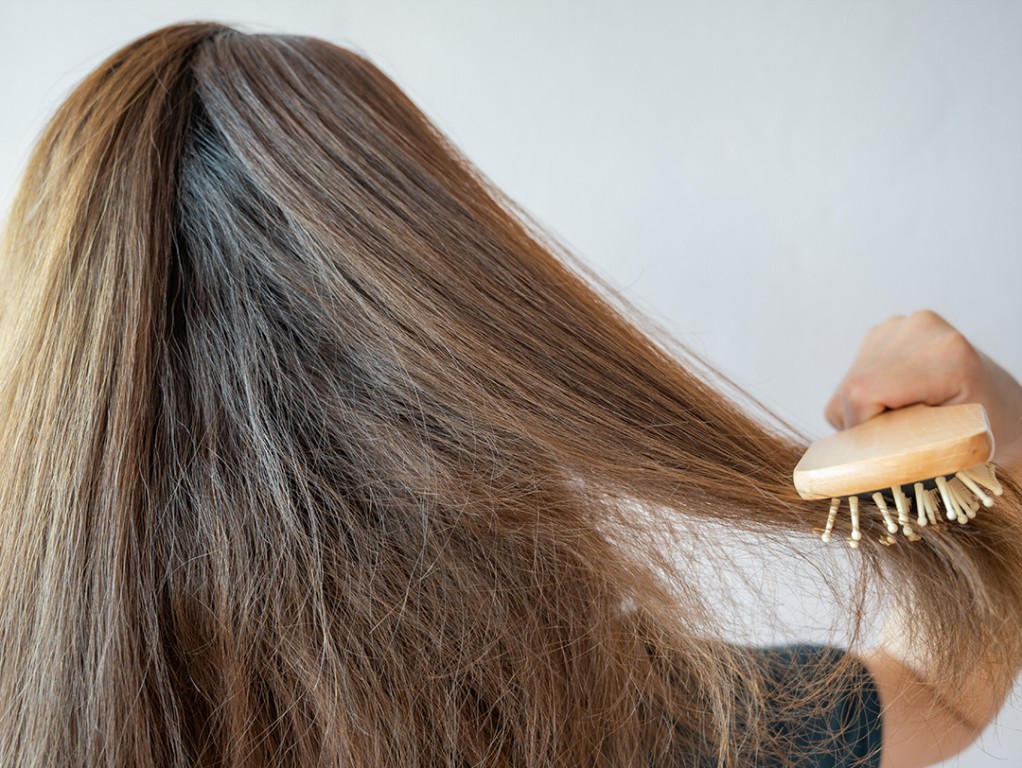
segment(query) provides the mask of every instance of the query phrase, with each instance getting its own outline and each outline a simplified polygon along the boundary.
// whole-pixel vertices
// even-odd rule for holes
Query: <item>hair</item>
[[[767,725],[768,679],[744,649],[720,637],[716,607],[691,578],[695,558],[713,561],[711,547],[675,555],[708,524],[794,550],[820,518],[819,504],[798,499],[789,479],[805,440],[725,389],[725,382],[598,280],[477,171],[387,76],[362,56],[317,38],[245,33],[219,24],[190,22],[159,29],[115,52],[69,95],[36,142],[4,231],[0,272],[0,764],[21,766],[596,765],[750,765],[773,755],[797,765],[795,746]],[[924,530],[921,542],[884,547],[882,522],[864,518],[850,618],[861,620],[871,583],[913,610],[913,641],[948,671],[943,690],[950,695],[990,647],[1016,654],[1022,627],[1022,502],[1013,485],[1000,503],[960,530]],[[791,711],[826,698],[824,686],[790,696]],[[828,672],[830,683],[853,674],[846,657]]]

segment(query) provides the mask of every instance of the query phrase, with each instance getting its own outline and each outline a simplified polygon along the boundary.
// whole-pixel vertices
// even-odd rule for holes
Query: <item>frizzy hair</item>
[[[746,652],[713,636],[714,614],[668,546],[706,522],[775,542],[819,524],[821,506],[798,500],[789,479],[804,442],[783,426],[739,407],[698,363],[589,275],[470,165],[389,78],[359,54],[311,37],[242,33],[223,25],[193,22],[157,30],[116,52],[81,83],[52,118],[33,151],[4,233],[0,278],[0,764],[25,766],[596,765],[749,765],[794,748],[766,725],[767,677]],[[912,607],[914,642],[949,672],[937,692],[949,696],[990,646],[1017,655],[1022,626],[1022,536],[1016,487],[962,529],[925,531],[922,541],[882,547],[882,522],[863,519],[860,597],[875,582]],[[823,700],[833,685],[791,694],[792,712]],[[842,686],[856,671],[847,656],[827,677]]]

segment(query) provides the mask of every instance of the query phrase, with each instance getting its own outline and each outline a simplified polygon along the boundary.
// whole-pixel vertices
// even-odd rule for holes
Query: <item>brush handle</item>
[[[870,492],[953,474],[990,461],[994,452],[994,440],[985,409],[978,404],[933,407],[920,404],[885,412],[861,424],[817,441],[810,446],[793,473],[794,486],[803,499],[818,499],[862,495]]]

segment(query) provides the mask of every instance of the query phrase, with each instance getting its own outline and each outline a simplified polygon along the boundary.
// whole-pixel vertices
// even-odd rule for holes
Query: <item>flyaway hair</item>
[[[766,726],[767,675],[740,649],[715,632],[716,614],[671,549],[708,524],[782,543],[819,525],[820,505],[798,499],[789,477],[805,443],[784,426],[725,397],[712,374],[592,277],[472,167],[388,77],[357,53],[310,37],[245,33],[217,24],[193,23],[156,30],[112,55],[72,92],[37,141],[4,231],[0,276],[0,765],[22,766],[408,766],[759,765],[799,761],[783,733]],[[913,605],[913,641],[947,668],[942,692],[950,697],[988,647],[1015,654],[1022,635],[1022,504],[1013,485],[995,507],[961,529],[928,532],[912,546],[882,547],[883,522],[864,519],[853,621],[873,586]],[[830,686],[790,694],[791,712],[802,712],[855,672],[849,661],[830,671]]]

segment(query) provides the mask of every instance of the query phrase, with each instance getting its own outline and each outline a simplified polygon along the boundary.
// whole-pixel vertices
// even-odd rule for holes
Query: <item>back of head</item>
[[[806,508],[787,483],[800,444],[752,419],[682,363],[576,271],[447,141],[383,73],[354,52],[308,37],[249,34],[201,22],[159,29],[114,54],[78,87],[54,117],[36,147],[6,230],[0,269],[0,516],[0,702],[0,763],[24,765],[510,765],[690,763],[696,753],[741,760],[731,729],[758,723],[754,673],[732,649],[701,632],[713,619],[676,571],[662,540],[682,521],[714,520],[767,535],[805,527]],[[937,541],[928,557],[863,548],[928,585],[941,557],[974,566],[962,544]],[[962,585],[951,581],[920,599],[923,620],[952,633],[961,615],[940,602]],[[962,577],[981,598],[988,577]]]

